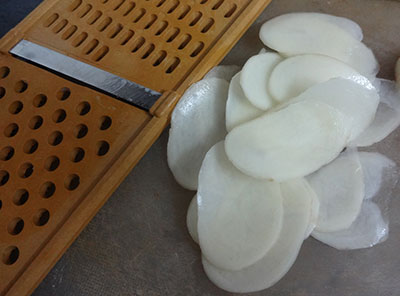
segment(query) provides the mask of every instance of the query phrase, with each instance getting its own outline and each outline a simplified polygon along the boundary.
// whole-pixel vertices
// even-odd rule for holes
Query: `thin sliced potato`
[[[203,255],[214,265],[227,270],[239,270],[251,265],[263,257],[276,241],[282,226],[282,197],[279,183],[265,181],[252,178],[243,174],[232,165],[226,156],[223,142],[219,142],[209,150],[204,160],[199,174],[198,205],[198,232],[200,245]]]
[[[187,215],[187,219],[186,219],[188,231],[191,237],[197,244],[199,243],[197,226],[198,220],[197,198],[197,193],[192,199],[192,200],[188,208]]]
[[[218,78],[226,80],[228,82],[230,82],[233,76],[237,74],[240,70],[240,67],[236,65],[220,65],[213,68],[205,75],[203,79]]]

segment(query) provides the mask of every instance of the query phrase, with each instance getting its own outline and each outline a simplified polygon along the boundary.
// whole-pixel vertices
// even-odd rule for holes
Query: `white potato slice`
[[[373,152],[360,152],[358,154],[360,162],[363,172],[365,187],[365,195],[364,199],[371,199],[379,192],[383,180],[384,174],[386,170],[395,168],[396,164],[390,159],[383,155],[379,153]]]
[[[228,132],[232,130],[235,127],[262,115],[264,111],[257,108],[248,101],[244,94],[240,84],[240,72],[235,75],[231,81],[229,88],[228,98],[226,108],[226,127]]]
[[[246,174],[256,178],[271,179],[280,182],[307,175],[315,171],[338,156],[345,146],[350,132],[344,116],[341,112],[324,103],[316,102],[308,102],[307,100],[291,104],[287,107],[272,113],[268,113],[235,128],[227,135],[225,142],[225,149],[229,158],[236,167]]]
[[[198,174],[204,157],[208,150],[216,143],[224,138],[226,134],[225,121],[225,109],[229,86],[228,82],[224,80],[216,78],[211,78],[199,82],[193,85],[187,90],[178,103],[172,114],[171,125],[167,150],[168,164],[175,178],[180,185],[191,190],[196,190],[198,182]]]
[[[372,123],[355,139],[349,145],[353,146],[364,147],[369,146],[381,141],[399,127],[400,123],[400,92],[397,88],[395,82],[387,80],[380,80],[380,100],[375,117]]]
[[[381,211],[377,205],[370,201],[363,202],[361,210],[356,220],[347,229],[335,232],[321,232],[315,231],[311,234],[314,238],[330,246],[340,250],[351,249],[358,249],[371,247],[386,240],[388,233],[388,223],[383,219]]]
[[[319,215],[319,211],[320,203],[318,198],[316,194],[309,184],[307,180],[305,179],[309,188],[311,200],[310,220],[309,223],[307,230],[306,229],[305,239],[309,237],[316,227]]]
[[[205,75],[203,79],[218,78],[223,79],[229,82],[231,81],[232,77],[240,71],[240,67],[236,65],[220,65],[213,68]]]
[[[187,219],[186,219],[188,231],[193,240],[198,244],[199,243],[197,226],[198,220],[198,214],[197,197],[197,193],[192,199],[192,200],[188,208],[187,215]]]
[[[202,260],[205,271],[210,280],[219,287],[227,291],[237,293],[245,293],[259,291],[270,287],[282,278],[289,270],[295,261],[304,239],[304,234],[308,226],[310,216],[311,204],[311,200],[307,186],[303,179],[295,179],[281,185],[283,201],[283,218],[282,227],[278,239],[272,247],[261,260],[248,267],[238,271],[229,271],[217,268],[203,256]]]
[[[246,267],[261,259],[277,240],[281,228],[283,212],[282,207],[282,197],[279,183],[265,181],[252,178],[243,174],[232,165],[226,156],[223,142],[219,142],[209,150],[203,162],[199,176],[198,205],[198,232],[200,245],[203,255],[216,266],[223,269],[232,270],[238,270]]]
[[[258,54],[263,54],[268,52],[267,49],[263,47],[264,48],[261,48]]]
[[[267,110],[272,106],[273,102],[268,90],[268,82],[273,68],[283,59],[279,54],[267,52],[267,53],[260,54],[252,57],[247,61],[243,68],[241,72],[240,79],[240,83],[242,88],[245,95],[252,104],[259,109],[263,110]]]
[[[335,160],[306,178],[318,197],[320,203],[319,214],[315,230],[321,232],[332,232],[342,230],[348,228],[354,221],[357,217],[360,211],[365,192],[362,168],[356,151],[349,150],[343,153]]]
[[[360,76],[359,73],[348,65],[336,59],[326,56],[312,54],[314,55],[301,55],[288,58],[279,63],[274,69],[271,74],[269,82],[269,89],[270,93],[274,99],[280,102],[296,97],[312,86],[319,83],[324,82],[336,77],[350,78],[354,76]]]
[[[320,54],[330,56],[348,64],[363,75],[368,77],[375,76],[379,67],[376,59],[372,51],[361,42],[355,39],[352,35],[335,24],[311,13],[291,13],[276,17],[268,21],[261,27],[260,34],[260,38],[266,46],[275,50],[286,56],[290,56],[302,54]]]

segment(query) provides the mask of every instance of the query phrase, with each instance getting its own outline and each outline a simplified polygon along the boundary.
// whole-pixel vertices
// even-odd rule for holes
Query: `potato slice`
[[[376,59],[372,51],[362,43],[354,38],[352,35],[335,24],[325,20],[319,16],[312,13],[291,13],[276,17],[270,20],[263,25],[260,31],[260,38],[265,45],[273,49],[286,56],[290,56],[302,54],[320,54],[332,57],[342,61],[348,64],[364,76],[371,77],[377,74],[379,67]]]
[[[242,88],[245,95],[252,104],[259,109],[263,110],[267,110],[272,106],[273,102],[268,90],[268,82],[272,71],[275,66],[282,60],[281,56],[276,53],[266,52],[268,53],[259,54],[250,58],[246,63],[243,68],[240,77],[240,83]]]
[[[243,174],[232,165],[226,156],[223,142],[219,142],[209,150],[203,162],[199,176],[198,205],[198,231],[200,246],[205,257],[216,266],[223,269],[232,270],[238,270],[246,267],[261,259],[277,240],[282,224],[282,198],[279,183],[265,181],[252,178]]]
[[[239,271],[229,271],[218,268],[208,261],[204,255],[202,258],[203,266],[207,275],[211,281],[219,287],[230,292],[239,293],[245,293],[259,291],[270,287],[282,278],[289,270],[295,261],[304,239],[304,234],[309,224],[310,213],[311,209],[311,199],[309,193],[308,186],[304,179],[297,179],[281,184],[282,195],[283,199],[283,217],[282,228],[276,242],[263,258],[252,265]]]
[[[269,89],[270,93],[274,99],[280,102],[296,97],[312,86],[319,83],[324,82],[332,78],[338,77],[349,78],[359,76],[361,75],[359,73],[348,65],[336,59],[326,56],[312,54],[314,55],[303,55],[291,57],[284,60],[277,65],[272,72],[269,82]]]
[[[397,88],[395,82],[387,80],[380,79],[380,100],[374,120],[356,139],[350,143],[351,146],[364,147],[369,146],[381,141],[399,127],[400,123],[400,92]]]
[[[272,113],[268,113],[260,117],[235,128],[226,136],[225,149],[228,157],[236,167],[246,174],[256,178],[271,179],[280,182],[307,175],[315,171],[325,164],[336,158],[346,145],[350,132],[350,127],[341,112],[323,103],[304,100]]]
[[[198,218],[197,196],[197,193],[192,199],[187,212],[187,219],[186,219],[188,231],[192,239],[199,245],[198,232],[197,228]]]
[[[191,86],[185,93],[177,105],[172,114],[170,133],[167,150],[168,164],[175,178],[180,185],[188,189],[193,190],[197,189],[199,171],[204,157],[208,150],[216,143],[224,138],[226,134],[225,123],[225,109],[229,86],[228,82],[224,80],[216,78],[211,78],[199,82]]]
[[[332,232],[321,232],[315,231],[311,234],[314,238],[330,246],[340,250],[353,249],[358,249],[371,247],[381,242],[385,241],[388,235],[388,223],[383,219],[381,211],[377,205],[370,201],[365,201],[357,218],[351,225],[349,228],[340,231]]]
[[[309,194],[311,198],[311,202],[310,219],[308,227],[306,231],[305,238],[305,239],[309,237],[316,227],[319,215],[320,202],[316,194],[309,184],[307,180],[305,179],[309,188],[310,193]]]
[[[359,161],[357,152],[351,150],[343,153],[336,159],[313,174],[307,177],[307,179],[318,197],[320,203],[319,214],[315,230],[319,232],[333,232],[346,229],[355,221],[360,211],[365,192],[363,176],[361,165]]]
[[[230,82],[233,76],[237,74],[240,70],[240,67],[236,65],[220,65],[213,68],[205,75],[203,79],[218,78],[226,80],[228,82]]]
[[[228,132],[232,130],[235,127],[262,115],[264,111],[257,108],[249,102],[242,90],[240,83],[240,72],[235,75],[231,81],[229,88],[228,98],[226,108],[226,127]]]

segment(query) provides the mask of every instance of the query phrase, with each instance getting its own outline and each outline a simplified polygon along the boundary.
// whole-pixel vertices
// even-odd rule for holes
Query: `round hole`
[[[23,107],[23,103],[20,101],[16,101],[14,102],[10,105],[9,110],[10,113],[15,115],[16,114],[20,113],[22,111]]]
[[[22,178],[24,179],[29,177],[33,174],[34,170],[34,166],[30,163],[24,163],[23,166],[22,164],[18,170],[18,175]]]
[[[49,181],[43,184],[40,189],[40,195],[44,198],[49,198],[53,196],[56,190],[56,187],[54,183]]]
[[[26,91],[28,87],[28,84],[24,81],[20,80],[22,81],[18,81],[15,86],[14,90],[18,93],[22,93]]]
[[[26,203],[29,198],[29,192],[27,190],[23,189],[18,189],[14,195],[13,199],[13,203],[18,206],[20,206]]]
[[[63,101],[69,98],[71,94],[71,92],[69,88],[68,88],[65,87],[60,90],[59,90],[57,94],[57,98],[62,101]]]
[[[0,87],[0,99],[1,99],[5,96],[6,92],[5,88],[4,87]]]
[[[10,69],[8,67],[4,66],[5,67],[1,67],[0,70],[0,79],[4,79],[5,78],[9,75],[10,71]]]
[[[108,153],[108,152],[110,148],[110,144],[105,141],[101,141],[97,143],[97,155],[99,156],[103,156]]]
[[[112,119],[108,116],[103,116],[102,118],[101,116],[100,123],[100,130],[106,130],[110,128],[112,124]]]
[[[4,133],[6,137],[13,137],[18,133],[19,129],[18,125],[14,123],[13,123],[9,125],[8,125],[5,130]]]
[[[19,249],[15,246],[9,246],[4,250],[2,258],[3,263],[7,265],[11,265],[15,263],[18,260],[19,256]]]
[[[49,144],[55,146],[59,145],[62,142],[63,138],[63,134],[61,132],[57,131],[53,132],[49,137]]]
[[[37,150],[39,145],[37,141],[33,139],[29,140],[24,144],[24,145],[23,149],[26,154],[31,154],[35,152]]]
[[[43,118],[41,116],[37,115],[38,116],[34,116],[29,122],[29,126],[31,129],[36,130],[40,128],[42,126],[43,122]]]
[[[10,146],[8,146],[3,148],[2,148],[0,152],[0,159],[4,161],[8,161],[9,160],[14,156],[15,152],[14,148]]]
[[[81,148],[74,148],[74,149],[71,154],[71,161],[75,162],[76,163],[82,161],[85,155],[85,151]]]
[[[17,217],[19,218],[14,218],[8,225],[7,227],[8,233],[12,235],[16,235],[22,232],[22,231],[24,227],[24,222],[21,218]]]
[[[47,101],[47,97],[43,94],[40,94],[36,96],[33,101],[33,105],[38,108],[39,108],[45,105]]]
[[[59,158],[55,156],[48,157],[45,163],[45,166],[46,170],[50,171],[54,171],[59,167],[60,163],[60,162]]]
[[[55,112],[53,115],[53,120],[55,123],[59,123],[63,122],[66,118],[66,111],[62,109],[60,109],[56,111]]]
[[[74,136],[75,134],[76,138],[80,139],[86,136],[88,132],[88,127],[86,125],[82,124],[81,124],[77,126],[74,131]]]
[[[74,174],[73,174],[69,176],[65,179],[65,188],[70,191],[72,191],[76,189],[80,184],[80,177],[78,175]]]
[[[48,210],[44,209],[40,209],[33,218],[33,221],[36,226],[43,226],[48,223],[48,222],[50,218],[50,214]]]
[[[91,107],[89,103],[87,102],[81,102],[77,107],[76,111],[77,111],[78,114],[82,116],[88,114],[91,109]]]
[[[8,172],[4,170],[1,170],[0,173],[0,186],[4,186],[9,180],[10,176]]]

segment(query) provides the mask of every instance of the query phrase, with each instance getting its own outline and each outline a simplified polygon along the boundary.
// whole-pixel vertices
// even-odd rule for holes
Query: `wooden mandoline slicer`
[[[186,88],[203,77],[206,72],[220,61],[271,0],[46,0],[32,13],[0,41],[0,295],[25,295],[30,294],[165,128],[173,108]]]

